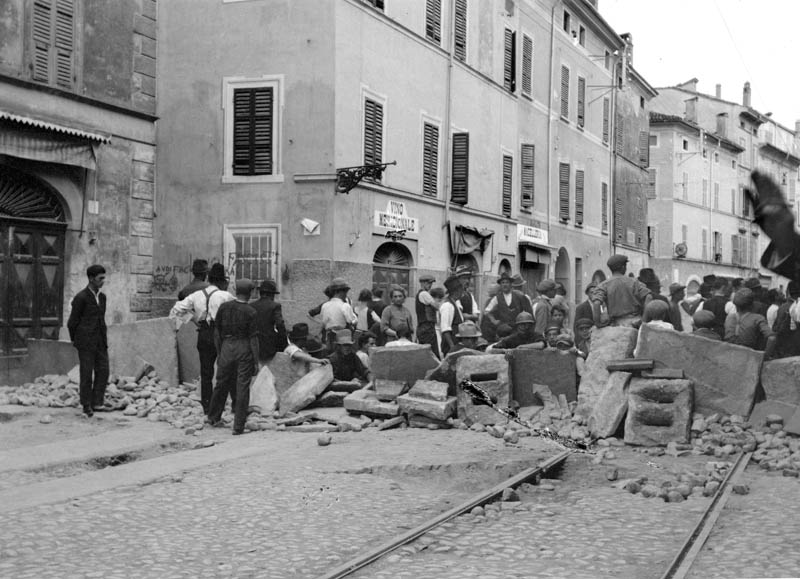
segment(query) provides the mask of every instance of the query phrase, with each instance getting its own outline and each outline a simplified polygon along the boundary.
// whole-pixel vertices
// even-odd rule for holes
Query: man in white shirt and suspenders
[[[211,399],[214,370],[217,354],[214,342],[214,321],[220,305],[235,298],[225,290],[228,281],[222,264],[217,263],[212,265],[208,275],[209,286],[194,292],[174,305],[169,314],[170,319],[179,319],[178,325],[191,319],[198,326],[197,348],[200,360],[201,372],[201,402],[205,413],[208,413]]]

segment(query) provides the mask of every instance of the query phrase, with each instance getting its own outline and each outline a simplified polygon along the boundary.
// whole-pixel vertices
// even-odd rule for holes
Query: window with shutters
[[[513,173],[513,157],[508,155],[503,155],[502,164],[502,214],[506,217],[511,217],[512,207],[512,195]]]
[[[623,242],[626,238],[623,220],[623,201],[618,195],[614,195],[614,231],[615,239],[619,242]]]
[[[364,165],[372,165],[382,163],[383,135],[383,113],[384,109],[383,104],[366,96],[364,102],[364,130],[363,137]]]
[[[441,41],[441,0],[426,0],[426,38],[438,45]]]
[[[601,229],[602,233],[608,233],[608,183],[601,183]]]
[[[718,231],[713,231],[713,254],[714,261],[718,263],[722,261],[722,234]]]
[[[385,6],[385,1],[383,0],[365,0],[367,3],[371,5],[380,10],[384,10]]]
[[[702,183],[702,206],[707,206],[708,186],[708,180],[703,178]]]
[[[570,186],[570,164],[566,163],[559,163],[559,218],[563,221],[568,221],[570,218],[570,204],[569,200]]]
[[[647,197],[653,199],[657,197],[657,190],[656,186],[657,182],[657,168],[648,168],[648,174]]]
[[[462,61],[466,61],[467,49],[467,0],[455,0],[454,29],[454,57]]]
[[[602,137],[603,143],[607,145],[609,143],[610,135],[610,98],[603,98],[603,114]]]
[[[569,95],[570,71],[568,67],[562,64],[561,71],[561,79],[560,102],[560,114],[563,119],[568,119],[569,113]]]
[[[528,209],[532,208],[534,203],[535,171],[535,146],[532,144],[521,144],[521,207]]]
[[[565,10],[563,13],[563,20],[562,24],[563,26],[563,30],[568,33],[570,33],[571,29],[571,16],[569,12]]]
[[[731,192],[731,213],[735,215],[736,213],[737,200],[736,189],[732,187]]]
[[[586,84],[586,80],[582,77],[578,77],[577,114],[577,126],[583,128],[585,124],[585,104]]]
[[[734,234],[731,237],[731,252],[732,250],[731,259],[731,264],[739,264],[740,260],[739,255],[739,247],[738,243],[739,239],[738,235]]]
[[[508,91],[513,93],[516,89],[516,32],[509,29],[505,29],[504,42],[504,66],[503,70],[504,88]]]
[[[701,245],[702,251],[702,260],[708,260],[708,231],[706,228],[702,228],[701,233],[701,239],[702,241]]]
[[[644,131],[640,131],[639,136],[639,159],[641,167],[647,167],[649,164],[649,136],[648,132]]]
[[[713,207],[715,210],[719,210],[720,185],[718,182],[714,182]]]
[[[575,226],[582,226],[584,221],[584,170],[576,170],[575,179]]]
[[[522,94],[526,96],[532,96],[533,54],[534,47],[533,44],[533,39],[529,36],[523,34],[522,41]]]
[[[222,182],[283,182],[280,164],[280,140],[282,84],[283,78],[280,74],[256,79],[228,78],[223,79],[225,100],[224,105],[225,127]]]
[[[31,68],[33,80],[68,90],[75,89],[76,61],[76,13],[75,0],[34,0],[32,4],[31,25],[32,42],[31,47]]]
[[[438,158],[439,136],[439,127],[433,124],[424,122],[423,139],[423,185],[422,183],[423,194],[434,197],[438,197]]]
[[[469,133],[454,133],[452,137],[452,162],[451,179],[452,183],[451,202],[464,205],[468,203],[469,165]]]
[[[615,120],[615,151],[617,155],[623,155],[625,151],[625,136],[624,119],[621,114],[617,114]]]

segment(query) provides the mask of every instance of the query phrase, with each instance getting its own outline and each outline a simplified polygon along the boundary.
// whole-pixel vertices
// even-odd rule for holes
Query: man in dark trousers
[[[269,362],[278,351],[282,351],[288,346],[285,324],[282,314],[282,305],[275,300],[275,295],[280,293],[274,280],[266,279],[259,286],[260,299],[250,304],[256,310],[256,322],[259,345],[259,362],[263,364]]]
[[[728,303],[727,290],[728,284],[724,278],[718,278],[713,282],[712,293],[711,297],[703,302],[699,307],[697,311],[707,311],[714,315],[714,322],[710,328],[721,337],[724,336],[724,327],[726,318],[728,314],[726,311],[726,304]]]
[[[429,292],[435,280],[434,276],[427,274],[423,274],[419,279],[421,289],[417,292],[415,300],[415,307],[417,319],[417,339],[420,344],[429,344],[434,355],[438,358],[439,354],[436,331],[437,309],[435,305],[435,301]]]
[[[229,394],[230,395],[234,412],[233,435],[243,434],[249,405],[251,379],[258,371],[259,352],[256,323],[256,311],[248,303],[254,284],[248,279],[244,278],[236,281],[236,300],[223,303],[219,308],[215,321],[214,340],[218,351],[216,382],[213,392],[208,416],[211,426],[218,426]]]
[[[204,259],[194,259],[191,270],[193,275],[193,280],[183,288],[182,288],[178,294],[178,300],[182,300],[194,292],[203,289],[209,285],[206,279],[208,272],[208,262]]]
[[[109,362],[107,340],[107,329],[104,317],[106,309],[106,296],[100,291],[106,279],[106,271],[103,266],[95,264],[87,268],[88,285],[73,298],[70,316],[67,323],[71,341],[78,351],[80,370],[80,401],[84,414],[91,417],[94,411],[107,410],[104,405],[104,398],[109,376]]]

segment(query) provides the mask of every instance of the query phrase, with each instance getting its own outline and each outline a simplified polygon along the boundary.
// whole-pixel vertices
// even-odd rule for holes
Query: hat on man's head
[[[736,291],[733,298],[733,302],[735,306],[740,307],[751,307],[755,301],[755,297],[751,289],[747,288],[743,288]]]
[[[456,338],[477,338],[482,336],[482,334],[477,326],[474,321],[469,320],[462,323],[458,325],[458,330],[456,334]]]
[[[557,324],[550,324],[545,328],[545,333],[547,333],[553,330],[558,331],[559,333],[563,331],[563,329],[561,325]]]
[[[523,279],[521,275],[517,273],[512,276],[512,287],[520,287],[524,286],[527,282],[527,281]]]
[[[504,281],[508,281],[512,283],[513,285],[513,278],[509,272],[507,271],[503,271],[499,276],[497,282],[499,284]]]
[[[449,292],[462,288],[462,285],[458,277],[454,275],[452,275],[446,279],[444,283],[446,289]]]
[[[250,279],[246,278],[241,278],[236,280],[235,286],[235,290],[237,295],[250,295],[254,287],[253,283]]]
[[[556,290],[556,284],[554,280],[550,279],[544,279],[538,283],[537,287],[537,291],[541,293],[549,291]]]
[[[669,292],[670,296],[671,296],[680,291],[685,289],[686,287],[685,285],[678,283],[671,283],[669,286]]]
[[[712,328],[715,324],[716,318],[714,314],[710,311],[706,310],[699,310],[694,313],[692,317],[693,321],[695,327],[700,328]]]
[[[208,261],[204,259],[195,259],[192,264],[191,271],[194,275],[198,275],[207,274],[209,270]]]
[[[529,323],[532,324],[536,322],[533,317],[530,313],[526,312],[522,312],[517,315],[515,322],[515,325],[525,324]]]
[[[592,319],[586,318],[582,318],[578,320],[577,320],[574,326],[578,329],[595,326],[594,325],[594,321]]]
[[[761,283],[759,279],[755,277],[752,277],[745,280],[742,286],[749,289],[753,289],[762,288]]]
[[[348,329],[337,330],[335,336],[335,343],[338,345],[350,345],[354,344],[351,331]]]
[[[614,270],[628,263],[628,257],[624,255],[620,254],[613,254],[607,261],[607,265],[609,269]]]
[[[304,323],[295,323],[292,327],[288,335],[289,339],[294,340],[302,338],[305,338],[309,336],[309,329],[308,324]]]
[[[513,332],[512,326],[508,324],[502,323],[497,327],[496,332],[496,338],[501,339],[510,336]]]
[[[435,278],[433,275],[429,274],[424,274],[419,277],[419,282],[435,282]]]
[[[593,290],[598,287],[598,283],[594,280],[592,280],[586,287],[584,291],[585,295],[590,295]]]
[[[638,280],[645,285],[657,283],[661,283],[659,279],[652,268],[642,268],[639,273]]]
[[[209,281],[227,281],[226,273],[224,267],[221,263],[216,263],[211,266],[208,275]]]
[[[347,283],[343,278],[334,278],[331,283],[328,287],[329,290],[332,294],[344,290],[349,291],[350,287]]]
[[[454,275],[458,277],[472,277],[472,271],[470,267],[465,265],[460,265],[455,268]]]
[[[574,341],[569,335],[565,334],[560,334],[556,340],[556,347],[562,346],[568,348],[574,347]]]
[[[271,279],[266,279],[261,282],[259,288],[259,292],[269,294],[277,294],[281,293],[277,290],[277,286],[275,281]]]
[[[703,277],[703,282],[708,284],[712,284],[716,281],[717,277],[713,274],[709,274],[704,276]]]

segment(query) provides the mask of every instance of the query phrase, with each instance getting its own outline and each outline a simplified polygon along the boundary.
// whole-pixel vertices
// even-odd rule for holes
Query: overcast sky
[[[800,57],[800,0],[599,0],[600,13],[618,33],[631,32],[634,44],[634,66],[653,87],[672,86],[695,77],[699,80],[698,91],[714,95],[716,83],[722,84],[722,99],[741,103],[744,81],[750,81],[752,89],[752,106],[764,114],[772,111],[774,120],[794,130],[794,121],[800,119],[800,76],[796,62]]]

